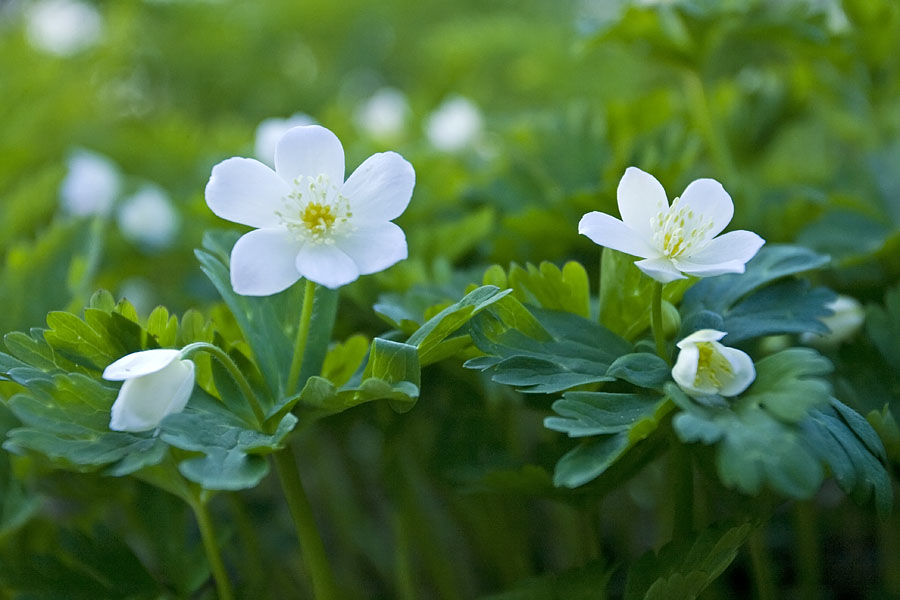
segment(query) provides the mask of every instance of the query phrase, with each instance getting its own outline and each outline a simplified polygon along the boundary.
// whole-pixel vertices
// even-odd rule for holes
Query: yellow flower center
[[[283,199],[284,208],[276,213],[284,227],[293,232],[299,241],[329,244],[333,243],[336,237],[353,229],[350,220],[352,216],[348,199],[341,194],[337,186],[331,184],[327,176],[322,173],[315,178],[308,176],[298,176],[293,183],[293,191]]]
[[[708,233],[713,226],[712,220],[696,214],[688,207],[680,206],[680,198],[676,198],[668,209],[664,211],[659,211],[651,221],[651,226],[654,232],[653,240],[665,257],[672,259],[683,255],[690,256],[694,250],[705,245],[708,240]]]
[[[732,379],[734,374],[731,365],[725,357],[715,346],[713,342],[699,342],[696,344],[699,354],[697,368],[693,386],[697,388],[710,388],[721,389],[727,381],[723,382],[722,379]]]

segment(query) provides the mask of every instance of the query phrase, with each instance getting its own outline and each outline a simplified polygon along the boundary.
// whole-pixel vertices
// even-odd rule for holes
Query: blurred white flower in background
[[[145,184],[134,194],[123,200],[118,212],[118,223],[123,236],[134,243],[153,249],[161,249],[171,244],[177,233],[179,225],[179,216],[166,192],[157,186],[150,184]]]
[[[46,52],[60,56],[70,56],[96,44],[101,38],[103,31],[103,18],[93,5],[76,0],[41,0],[28,7],[26,11],[26,37],[33,47]]]
[[[79,216],[104,215],[109,213],[121,189],[121,176],[115,164],[108,158],[96,153],[84,150],[77,150],[71,153],[67,161],[68,171],[60,186],[59,194],[62,208],[68,214]]]
[[[678,342],[677,346],[680,350],[676,363],[672,369],[672,377],[681,389],[691,397],[700,398],[717,394],[726,397],[736,396],[745,390],[757,377],[752,359],[744,351],[725,346],[718,341],[725,336],[726,332],[709,329],[697,331]]]
[[[237,294],[256,296],[275,294],[289,287],[302,277],[330,288],[336,288],[356,280],[359,276],[378,272],[407,257],[407,243],[403,230],[391,221],[401,215],[410,201],[415,182],[413,166],[397,153],[385,152],[371,155],[344,181],[345,159],[342,144],[332,132],[320,126],[304,126],[289,130],[276,147],[274,171],[256,160],[234,157],[214,165],[205,193],[207,204],[214,213],[223,219],[257,228],[241,237],[232,248],[230,268],[232,287]]]
[[[460,151],[476,143],[480,138],[483,132],[484,122],[482,112],[476,104],[467,98],[460,96],[453,96],[448,98],[428,116],[425,126],[426,136],[433,147],[439,150],[451,153]]]
[[[865,320],[865,311],[862,305],[855,298],[840,294],[835,300],[826,305],[834,314],[819,319],[831,330],[828,334],[805,333],[801,335],[801,341],[806,344],[822,348],[832,348],[853,337],[862,326]]]
[[[275,150],[279,141],[287,131],[295,127],[317,124],[316,120],[310,115],[303,113],[297,113],[287,118],[271,118],[263,120],[257,127],[255,137],[254,156],[270,167],[274,166]]]
[[[110,429],[116,431],[137,432],[155,429],[166,415],[182,412],[191,396],[195,380],[195,367],[192,361],[181,358],[181,351],[174,349],[151,349],[126,355],[107,366],[102,375],[104,379],[124,382],[111,409]]]
[[[385,87],[378,90],[369,98],[357,107],[354,116],[355,123],[360,130],[375,140],[389,142],[399,137],[404,133],[410,112],[410,108],[406,95],[394,88]]]

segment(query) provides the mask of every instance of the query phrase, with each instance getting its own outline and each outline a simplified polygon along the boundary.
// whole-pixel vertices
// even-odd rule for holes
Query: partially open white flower
[[[137,432],[155,429],[166,415],[182,412],[191,395],[195,379],[195,370],[193,361],[180,358],[180,351],[173,349],[156,349],[132,353],[113,362],[103,372],[103,379],[124,382],[111,409],[110,429],[117,431]]]
[[[733,231],[716,237],[732,219],[734,208],[731,198],[719,182],[712,179],[699,179],[689,184],[681,197],[669,204],[663,187],[652,175],[630,166],[620,181],[617,192],[617,199],[622,221],[597,210],[584,215],[579,224],[579,232],[598,244],[644,259],[634,263],[647,275],[662,283],[685,278],[685,274],[700,277],[707,277],[730,273],[743,273],[747,263],[765,242],[755,233],[743,230]]]
[[[755,380],[756,374],[752,359],[743,351],[725,346],[718,341],[725,336],[725,332],[709,329],[696,331],[676,344],[680,351],[672,372],[673,379],[685,393],[693,397],[703,397],[717,394],[723,396],[736,396],[742,392]]]
[[[859,301],[852,297],[840,294],[835,300],[825,306],[831,310],[833,314],[820,319],[830,330],[828,334],[803,333],[800,338],[803,343],[823,348],[832,348],[853,337],[862,326],[865,320],[865,311]]]
[[[276,147],[274,171],[256,160],[241,158],[230,158],[215,166],[206,188],[206,201],[213,212],[224,219],[258,228],[237,240],[231,255],[231,283],[236,293],[253,296],[270,295],[282,291],[302,277],[330,288],[336,288],[354,281],[358,276],[378,272],[408,257],[405,233],[391,221],[401,215],[409,203],[415,182],[414,168],[401,156],[393,152],[378,153],[368,158],[344,182],[344,151],[338,139],[331,131],[320,126],[296,127],[287,132]]]
[[[67,160],[68,171],[60,186],[59,195],[62,208],[68,214],[79,216],[104,215],[109,213],[121,189],[121,176],[117,167],[109,158],[86,150],[75,150]]]

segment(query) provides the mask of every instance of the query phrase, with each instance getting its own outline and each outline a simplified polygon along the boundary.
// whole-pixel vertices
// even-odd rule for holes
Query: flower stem
[[[776,600],[775,586],[770,559],[767,553],[764,531],[762,527],[751,533],[748,542],[754,579],[758,600]]]
[[[820,555],[818,541],[815,506],[813,501],[801,501],[796,503],[794,510],[794,520],[796,535],[796,558],[801,600],[815,600],[821,596],[819,588],[820,574]]]
[[[313,307],[316,284],[310,280],[306,280],[304,296],[300,319],[298,327],[293,356],[285,392],[287,397],[295,393],[297,387],[307,343],[308,338]]]
[[[234,596],[218,546],[212,521],[208,512],[205,499],[199,499],[190,503],[197,521],[209,566],[217,588],[219,600],[233,600]]]
[[[248,402],[260,427],[264,426],[265,420],[265,415],[259,402],[249,383],[246,378],[234,362],[224,350],[212,344],[204,342],[196,342],[184,347],[181,352],[183,357],[186,358],[191,354],[198,351],[205,351],[212,355],[223,365],[240,388],[242,393]]]
[[[654,282],[653,295],[651,303],[651,327],[654,336],[657,354],[668,363],[669,359],[667,355],[665,337],[663,329],[662,316],[662,298],[663,284],[658,282]]]
[[[315,522],[310,504],[302,484],[291,447],[287,447],[272,456],[295,526],[303,558],[311,577],[316,600],[334,600],[338,598],[333,576],[323,543]]]
[[[688,537],[694,530],[694,488],[692,459],[688,448],[673,435],[673,440],[670,459],[670,468],[671,486],[673,498],[672,529],[672,540]]]

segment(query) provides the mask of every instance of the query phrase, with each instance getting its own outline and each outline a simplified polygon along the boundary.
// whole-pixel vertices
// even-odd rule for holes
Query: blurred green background
[[[410,260],[344,289],[337,339],[358,331],[372,337],[389,328],[370,308],[382,294],[394,294],[412,307],[454,299],[492,263],[580,260],[595,274],[599,250],[575,231],[580,216],[591,209],[617,214],[614,189],[626,167],[634,165],[656,175],[673,198],[695,177],[716,177],[735,198],[734,228],[754,229],[770,242],[797,242],[833,256],[823,283],[875,306],[900,279],[900,7],[895,0],[680,0],[312,1],[4,1],[0,13],[0,333],[42,325],[47,310],[80,307],[98,286],[128,297],[145,316],[157,303],[179,313],[192,306],[214,311],[216,298],[192,254],[206,229],[232,227],[208,211],[202,193],[213,164],[232,156],[267,157],[283,119],[322,123],[344,142],[349,171],[376,150],[397,150],[416,167],[417,185],[410,207],[399,220],[410,242]],[[528,577],[577,566],[585,555],[581,509],[539,494],[487,493],[473,483],[495,468],[532,463],[550,468],[566,444],[539,426],[551,399],[520,399],[451,364],[432,368],[417,410],[400,417],[369,408],[331,419],[302,438],[310,457],[304,466],[343,585],[357,597],[466,598],[507,589]],[[142,485],[106,478],[55,473],[27,459],[0,458],[0,487],[6,506],[0,514],[0,583],[12,591],[33,588],[28,598],[74,597],[58,590],[85,589],[84,597],[189,597],[210,594],[195,536],[177,503]],[[303,597],[284,557],[294,551],[286,517],[266,487],[216,505],[229,522],[230,564],[248,598]],[[867,512],[838,502],[825,493],[823,541],[832,541],[822,567],[832,597],[888,597],[900,584],[879,574],[878,527]],[[604,504],[602,545],[611,557],[637,554],[654,542],[655,532],[623,525],[652,509],[654,473]],[[849,401],[866,411],[897,397],[892,367],[865,338],[843,354]],[[193,563],[166,564],[178,547],[197,556]],[[772,552],[789,552],[788,540],[775,538]],[[265,572],[270,560],[282,566],[274,576]],[[238,563],[249,547],[252,566]],[[792,573],[779,573],[789,590]]]

